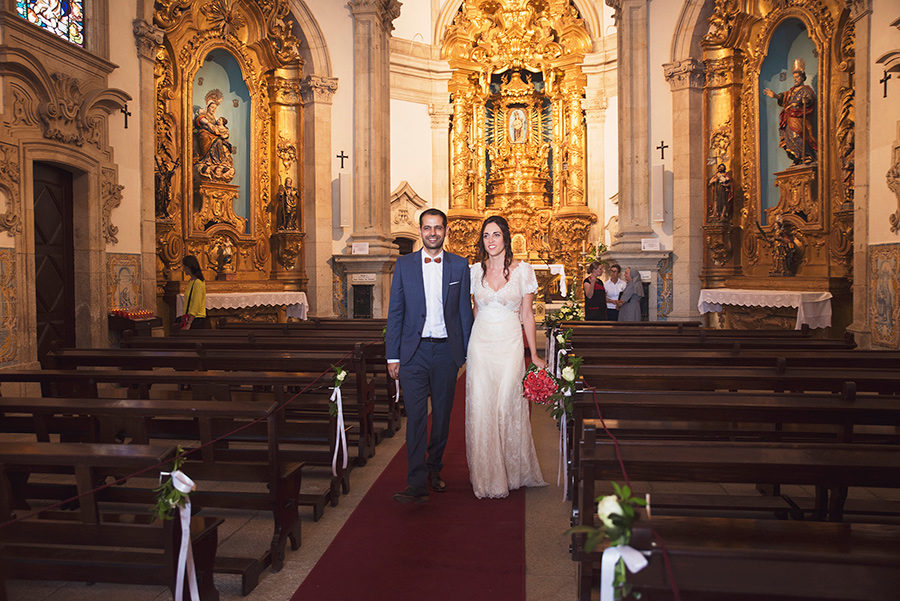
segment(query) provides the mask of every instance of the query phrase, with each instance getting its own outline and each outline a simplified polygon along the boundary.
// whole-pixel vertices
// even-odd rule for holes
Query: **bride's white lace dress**
[[[520,261],[510,272],[510,279],[497,292],[482,280],[482,268],[480,262],[471,266],[471,288],[477,311],[468,346],[466,369],[466,431],[467,457],[471,481],[476,497],[505,498],[511,490],[526,486],[542,486],[546,484],[542,477],[533,441],[528,403],[524,397],[522,381],[526,370],[523,359],[524,347],[519,312],[524,294],[537,292],[537,282],[531,265]]]

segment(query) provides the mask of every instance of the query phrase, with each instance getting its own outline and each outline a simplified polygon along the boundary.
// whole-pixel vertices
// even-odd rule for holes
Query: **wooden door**
[[[72,173],[48,164],[34,163],[35,288],[38,360],[42,359],[55,343],[65,346],[75,346],[73,210]]]

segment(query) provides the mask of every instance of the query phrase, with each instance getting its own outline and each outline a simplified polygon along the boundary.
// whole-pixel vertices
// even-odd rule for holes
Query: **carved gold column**
[[[272,265],[272,278],[285,282],[285,289],[304,289],[306,282],[303,257],[304,223],[301,172],[299,158],[302,137],[300,65],[289,65],[275,70],[270,79],[269,84],[275,139],[272,190],[270,196],[270,210],[273,218],[269,221],[270,227],[273,260]],[[288,203],[288,195],[292,197]]]
[[[447,248],[451,251],[473,259],[475,243],[483,216],[484,200],[478,201],[478,191],[484,178],[484,169],[482,156],[484,152],[483,140],[473,139],[472,124],[475,111],[472,92],[468,90],[468,82],[465,72],[456,72],[451,81],[452,107],[453,113],[451,134],[451,188]]]
[[[749,204],[747,216],[741,216],[740,196],[738,192],[742,183],[741,170],[735,159],[735,149],[739,147],[741,126],[740,102],[741,98],[741,52],[735,49],[708,45],[705,51],[706,76],[705,91],[707,110],[707,130],[706,152],[709,159],[715,161],[706,177],[712,177],[718,164],[725,164],[726,171],[732,174],[734,191],[734,201],[730,220],[715,219],[711,210],[714,201],[712,187],[706,186],[704,233],[704,267],[700,275],[706,288],[724,287],[726,278],[739,274],[741,265],[740,238],[734,226],[735,216],[739,216],[743,223],[753,224],[758,217]]]

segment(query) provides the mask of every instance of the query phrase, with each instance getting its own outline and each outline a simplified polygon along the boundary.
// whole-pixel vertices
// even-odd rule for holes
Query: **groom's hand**
[[[389,374],[391,378],[395,380],[399,378],[399,362],[393,362],[387,364]]]

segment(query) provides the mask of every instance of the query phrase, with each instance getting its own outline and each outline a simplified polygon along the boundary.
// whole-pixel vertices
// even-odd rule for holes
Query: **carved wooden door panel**
[[[38,359],[42,359],[56,341],[63,346],[75,346],[73,212],[72,174],[49,164],[34,163],[34,209],[36,314]]]

